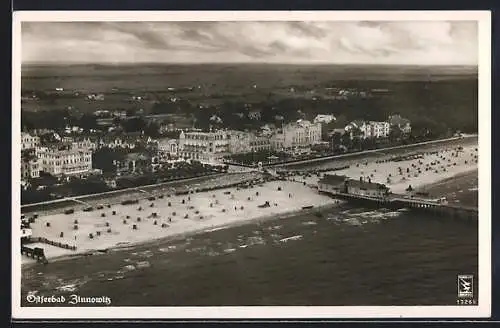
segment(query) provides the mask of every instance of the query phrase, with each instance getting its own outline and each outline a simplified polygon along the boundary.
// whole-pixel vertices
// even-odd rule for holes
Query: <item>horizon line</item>
[[[478,68],[479,64],[454,64],[450,65],[442,64],[401,64],[397,63],[391,64],[367,63],[335,63],[313,62],[286,62],[282,63],[274,62],[84,62],[70,61],[66,62],[36,61],[29,61],[21,63],[21,66],[25,65],[32,66],[39,65],[50,66],[89,65],[113,66],[124,65],[281,65],[296,66],[300,65],[315,66],[395,66],[418,67],[455,67]]]

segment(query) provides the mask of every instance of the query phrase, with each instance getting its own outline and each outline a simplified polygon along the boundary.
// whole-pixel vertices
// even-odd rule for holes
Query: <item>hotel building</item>
[[[296,122],[284,125],[281,133],[275,134],[272,138],[271,143],[274,149],[283,151],[306,152],[310,151],[310,146],[321,142],[322,138],[322,127],[321,123],[313,123],[304,120],[300,120]]]
[[[46,147],[41,147],[38,154],[40,165],[40,170],[55,176],[87,174],[92,170],[92,153],[90,149],[82,149],[60,150],[51,149]]]
[[[258,136],[253,133],[249,132],[233,131],[229,131],[229,152],[232,154],[237,154],[253,152],[271,151],[271,143],[269,137],[265,136]]]
[[[205,162],[213,162],[221,159],[225,156],[229,154],[230,137],[228,131],[217,131],[213,132],[180,132],[178,151],[180,156],[185,158],[197,160]]]
[[[35,149],[40,145],[40,137],[36,136],[32,136],[28,133],[22,132],[21,135],[21,143],[22,149],[20,150]]]

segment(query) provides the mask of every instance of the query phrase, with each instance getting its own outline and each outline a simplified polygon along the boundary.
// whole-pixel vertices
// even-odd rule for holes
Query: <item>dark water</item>
[[[477,221],[464,221],[442,217],[431,217],[421,213],[343,207],[277,220],[273,220],[207,233],[176,241],[164,242],[121,251],[32,267],[23,269],[22,289],[23,301],[30,291],[44,296],[78,294],[82,296],[109,296],[114,306],[231,305],[455,305],[457,298],[457,274],[475,274],[477,284],[478,264],[478,232]],[[477,201],[477,175],[473,174],[461,178],[460,188],[455,190],[462,203],[470,205]]]

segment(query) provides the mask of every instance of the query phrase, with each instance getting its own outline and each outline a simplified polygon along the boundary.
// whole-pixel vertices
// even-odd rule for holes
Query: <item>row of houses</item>
[[[287,124],[283,124],[280,128],[274,127],[263,128],[259,133],[230,130],[220,130],[207,132],[195,131],[181,131],[179,139],[164,139],[156,140],[139,133],[114,136],[95,136],[79,137],[61,136],[54,132],[46,133],[40,136],[22,132],[21,137],[22,164],[21,166],[23,179],[39,177],[40,172],[45,172],[56,176],[92,173],[92,153],[101,148],[123,149],[132,150],[142,145],[155,145],[159,151],[156,157],[158,162],[176,159],[191,159],[206,162],[218,162],[228,155],[246,153],[272,151],[278,151],[296,154],[304,154],[311,151],[311,146],[322,144],[322,126],[337,119],[332,115],[318,115],[314,122],[302,120]],[[412,132],[410,122],[398,115],[389,116],[388,122],[360,121],[354,121],[349,123],[342,132],[366,138],[387,137],[393,128],[398,128],[404,133]],[[154,167],[156,159],[151,162]],[[138,157],[136,162],[142,161]],[[46,140],[50,141],[48,146]]]
[[[21,136],[21,151],[40,148],[39,147],[52,144],[74,148],[87,148],[92,150],[96,150],[102,148],[116,148],[133,149],[141,145],[145,145],[154,141],[151,137],[138,133],[133,133],[117,135],[91,136],[61,136],[57,133],[53,132],[48,132],[41,136],[33,135],[22,131]],[[41,141],[45,138],[45,142]]]
[[[298,153],[309,152],[311,146],[321,142],[322,134],[321,135],[322,127],[321,123],[312,123],[308,121],[299,120],[299,121],[281,126],[282,128],[273,130],[268,133],[259,133],[228,130],[221,130],[206,132],[181,132],[178,140],[169,140],[159,141],[159,149],[175,154],[183,158],[186,158],[211,162],[219,160],[229,155],[245,153],[269,151],[288,151]]]

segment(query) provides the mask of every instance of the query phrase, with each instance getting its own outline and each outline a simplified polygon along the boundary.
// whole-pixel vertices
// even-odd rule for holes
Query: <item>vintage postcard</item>
[[[490,12],[401,12],[61,12],[14,12],[13,82],[12,301],[14,319],[147,319],[230,319],[450,318],[489,317],[491,300],[490,101]]]

